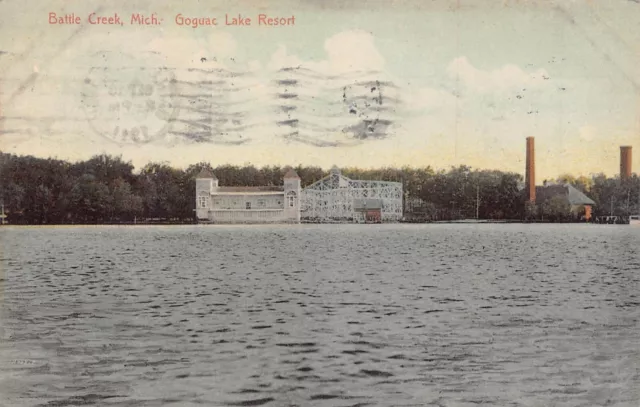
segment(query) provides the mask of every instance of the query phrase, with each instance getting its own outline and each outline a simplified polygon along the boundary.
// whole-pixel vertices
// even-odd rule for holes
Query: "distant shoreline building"
[[[570,206],[570,212],[575,216],[583,216],[585,220],[589,221],[592,217],[592,208],[595,204],[595,202],[569,183],[561,184],[556,184],[545,182],[543,186],[536,186],[536,203],[539,205],[543,205],[552,199],[560,199]]]
[[[201,171],[196,177],[196,219],[201,223],[237,224],[248,223],[300,223],[300,178],[293,169],[289,169],[284,176],[284,186],[232,187],[220,186],[217,178],[208,170]]]
[[[342,175],[335,165],[328,176],[302,189],[300,177],[293,169],[288,169],[283,178],[283,186],[235,187],[220,186],[217,178],[209,171],[203,170],[196,177],[196,218],[199,223],[233,224],[288,223],[371,223],[394,222],[401,220],[403,213],[403,188],[401,182],[352,180]]]

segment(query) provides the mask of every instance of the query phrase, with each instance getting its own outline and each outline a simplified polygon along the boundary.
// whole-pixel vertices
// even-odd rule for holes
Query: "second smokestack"
[[[535,202],[536,198],[535,171],[535,152],[534,137],[527,137],[526,142],[526,164],[525,185],[527,196],[527,201]]]
[[[631,177],[632,169],[632,146],[620,146],[620,176],[621,180],[626,180]]]

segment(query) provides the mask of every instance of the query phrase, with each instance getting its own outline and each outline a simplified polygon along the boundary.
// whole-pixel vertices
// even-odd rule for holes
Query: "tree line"
[[[285,168],[274,166],[263,167],[222,165],[215,167],[205,162],[196,163],[184,169],[173,167],[166,163],[150,163],[136,171],[132,163],[119,157],[104,154],[74,163],[62,160],[0,153],[0,200],[11,224],[80,224],[147,222],[189,223],[194,221],[195,193],[195,177],[203,168],[213,171],[222,186],[282,186]],[[367,169],[343,168],[341,173],[352,179],[398,181],[403,183],[405,212],[424,220],[440,220],[466,218],[521,220],[527,216],[524,203],[523,178],[520,174],[493,170],[480,170],[465,166],[454,167],[448,170],[435,170],[428,166],[423,168],[412,167]],[[640,181],[636,175],[626,182],[599,174],[588,178],[565,175],[554,181],[570,183],[596,201],[594,215],[638,213]],[[315,166],[297,166],[296,170],[304,187],[328,175],[329,171]],[[560,211],[555,205],[550,211]]]

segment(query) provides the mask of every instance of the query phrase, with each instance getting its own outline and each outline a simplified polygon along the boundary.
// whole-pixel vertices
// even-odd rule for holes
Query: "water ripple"
[[[612,226],[512,225],[306,225],[250,227],[108,227],[28,228],[2,227],[0,266],[3,297],[0,330],[0,407],[104,405],[128,407],[173,405],[188,406],[463,406],[486,405],[513,406],[637,406],[640,401],[640,376],[638,372],[640,325],[639,229]]]

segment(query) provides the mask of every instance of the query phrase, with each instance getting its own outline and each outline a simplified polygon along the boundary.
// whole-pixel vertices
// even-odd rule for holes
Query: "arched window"
[[[286,201],[288,205],[288,207],[295,207],[296,205],[296,194],[294,191],[290,191],[287,193],[287,197]]]

